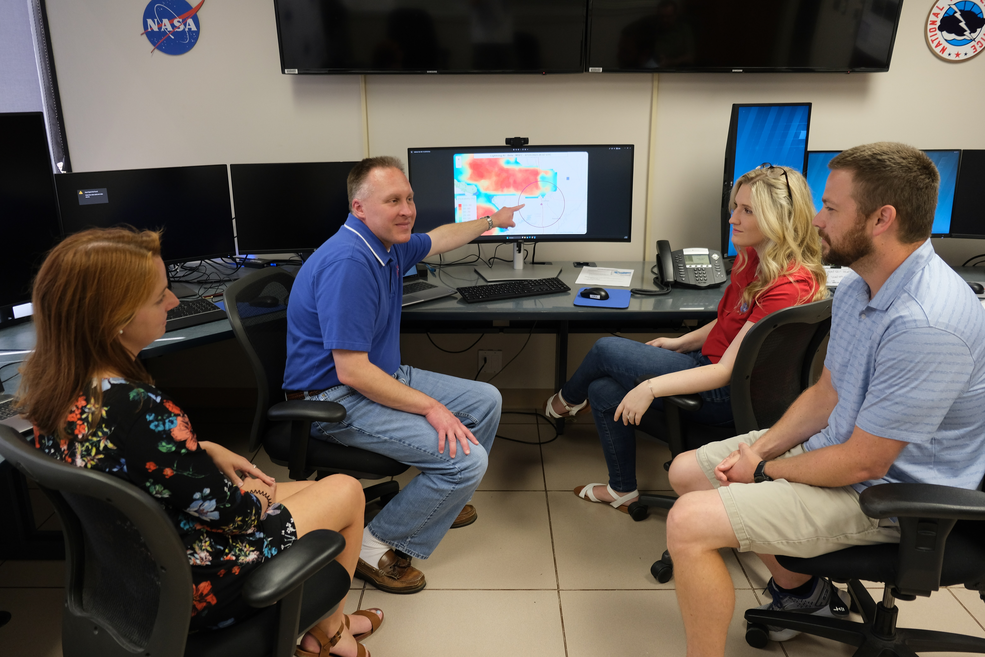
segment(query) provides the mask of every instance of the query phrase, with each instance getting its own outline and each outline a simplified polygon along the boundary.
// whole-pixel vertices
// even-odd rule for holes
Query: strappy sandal
[[[615,500],[611,502],[597,499],[594,493],[594,487],[604,485],[600,483],[595,483],[575,488],[573,491],[575,495],[590,502],[607,504],[620,511],[627,514],[629,513],[630,500],[639,496],[638,489],[621,496],[617,493],[607,484],[605,484],[607,491]]]
[[[572,406],[567,403],[563,398],[559,390],[547,400],[545,407],[545,415],[551,419],[563,419],[566,417],[573,417],[584,408],[588,403],[587,399],[580,404]],[[565,414],[559,414],[553,410],[553,403],[556,397],[565,409]]]
[[[307,631],[319,644],[319,648],[318,652],[307,651],[298,646],[295,653],[295,657],[322,657],[323,655],[332,655],[331,649],[341,640],[343,632],[348,626],[347,621],[339,624],[339,629],[331,639],[316,625]],[[363,645],[357,642],[357,657],[370,657],[369,653]],[[324,652],[327,646],[328,652]]]
[[[353,636],[358,643],[367,638],[377,631],[383,622],[384,614],[382,610],[378,608],[371,608],[369,609],[356,611],[353,614],[344,616],[346,628],[350,629],[350,616],[361,616],[367,618],[371,623],[371,629],[367,632],[362,633],[357,635],[353,633]]]

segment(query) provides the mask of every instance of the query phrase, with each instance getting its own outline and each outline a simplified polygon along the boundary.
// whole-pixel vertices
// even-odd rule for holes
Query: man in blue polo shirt
[[[861,511],[857,497],[866,487],[891,482],[918,482],[977,488],[985,473],[985,313],[966,283],[934,253],[930,240],[939,176],[928,156],[903,144],[879,143],[849,149],[832,159],[821,208],[814,221],[822,240],[825,261],[854,270],[839,286],[833,304],[831,333],[822,375],[770,430],[743,435],[679,455],[670,468],[671,484],[681,496],[668,515],[668,547],[675,565],[676,588],[684,622],[688,656],[724,655],[727,628],[734,612],[734,588],[718,548],[729,547],[758,553],[771,572],[769,608],[836,616],[849,614],[845,599],[827,580],[787,571],[770,555],[815,556],[850,546],[900,541],[894,522],[873,520]],[[779,642],[798,632],[770,628],[770,637]]]
[[[366,527],[356,574],[389,593],[413,593],[426,587],[425,575],[410,564],[411,557],[427,559],[449,528],[465,526],[476,519],[476,510],[468,502],[484,474],[501,413],[501,395],[493,385],[450,377],[401,364],[399,344],[403,273],[422,259],[462,246],[494,227],[514,227],[512,206],[477,220],[441,226],[427,234],[411,234],[416,216],[412,190],[399,161],[389,156],[365,159],[354,167],[347,182],[351,213],[343,227],[308,259],[297,274],[288,311],[288,354],[284,384],[289,399],[332,400],[345,406],[348,415],[341,425],[314,425],[312,431],[315,437],[380,453],[417,468],[421,471]]]

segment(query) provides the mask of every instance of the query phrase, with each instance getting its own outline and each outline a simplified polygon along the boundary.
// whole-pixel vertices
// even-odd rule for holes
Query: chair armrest
[[[293,591],[306,580],[335,559],[345,547],[345,539],[337,532],[329,530],[315,530],[296,540],[290,548],[280,552],[250,574],[242,589],[242,596],[247,603],[256,608],[261,608],[273,605]]]
[[[275,421],[291,421],[326,422],[337,423],[345,419],[346,415],[345,407],[335,402],[329,401],[305,400],[292,400],[277,403],[268,409],[268,419]]]
[[[697,393],[690,394],[672,395],[661,398],[666,402],[674,405],[685,411],[693,413],[701,409],[703,402],[703,398]],[[653,377],[644,375],[637,378],[635,382],[638,385]]]
[[[873,486],[863,491],[860,497],[861,509],[871,518],[910,517],[935,518],[957,520],[985,520],[985,492],[931,484],[900,483]]]

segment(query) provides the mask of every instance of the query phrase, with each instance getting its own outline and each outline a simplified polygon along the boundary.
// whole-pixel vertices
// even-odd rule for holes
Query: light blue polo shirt
[[[350,214],[344,225],[307,260],[298,272],[288,307],[287,363],[284,378],[284,388],[288,390],[320,390],[340,385],[331,349],[367,352],[371,363],[390,375],[400,367],[400,328],[403,273],[426,256],[431,248],[431,238],[425,234],[412,234],[410,241],[403,244],[393,244],[388,251],[383,244],[361,220]]]
[[[871,300],[868,286],[861,277],[851,273],[839,286],[833,302],[831,334],[825,362],[839,399],[826,428],[809,439],[804,448],[811,450],[847,441],[856,426],[874,435],[908,443],[884,478],[853,485],[858,492],[879,483],[910,482],[941,484],[976,489],[985,474],[985,311],[966,283],[935,254],[929,239],[902,263]]]

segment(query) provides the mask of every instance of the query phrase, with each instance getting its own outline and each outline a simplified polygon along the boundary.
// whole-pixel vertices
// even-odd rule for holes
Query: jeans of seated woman
[[[679,353],[623,338],[607,337],[598,340],[576,371],[561,390],[564,400],[570,405],[580,404],[587,398],[590,403],[609,472],[609,485],[617,492],[629,492],[637,489],[636,470],[636,445],[635,426],[614,421],[615,410],[626,394],[636,386],[635,380],[643,375],[654,376],[690,369],[710,364],[710,360],[699,352]],[[702,409],[689,416],[699,423],[714,425],[727,425],[733,422],[729,390],[727,386],[714,390],[700,393],[703,399]],[[663,410],[662,399],[655,399],[649,410]]]

